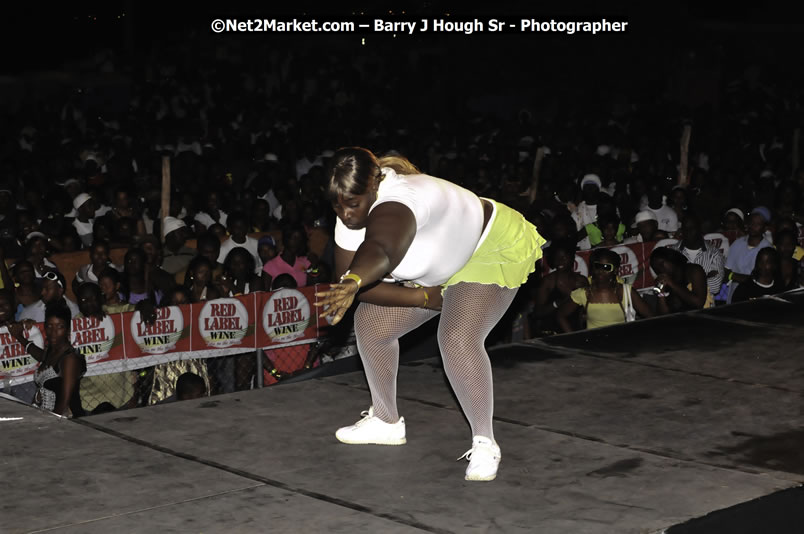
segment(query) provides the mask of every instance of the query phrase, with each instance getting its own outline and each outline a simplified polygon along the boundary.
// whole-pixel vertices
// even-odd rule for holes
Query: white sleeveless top
[[[415,238],[403,259],[391,274],[397,281],[411,281],[424,286],[441,285],[464,266],[479,245],[484,217],[482,201],[474,193],[451,182],[427,175],[398,175],[392,168],[381,168],[385,177],[380,183],[377,200],[371,207],[369,212],[383,202],[397,202],[406,206],[413,212],[417,227]],[[335,243],[344,250],[355,251],[365,239],[365,229],[350,230],[338,217],[335,228]]]

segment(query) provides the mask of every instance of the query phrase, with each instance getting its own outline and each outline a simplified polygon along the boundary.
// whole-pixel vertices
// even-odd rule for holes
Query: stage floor
[[[495,433],[504,454],[497,479],[491,483],[464,482],[465,460],[455,460],[470,447],[471,433],[446,382],[437,357],[403,363],[399,377],[400,413],[406,417],[408,443],[402,447],[352,446],[339,443],[332,434],[337,427],[354,422],[370,401],[363,374],[358,372],[256,390],[72,420],[61,419],[6,400],[0,400],[0,419],[0,436],[3,481],[0,532],[119,533],[361,532],[404,533],[542,532],[547,533],[762,532],[801,532],[804,492],[796,490],[804,480],[804,427],[802,423],[802,386],[804,382],[804,296],[800,293],[770,300],[494,348],[491,353],[495,376]],[[754,521],[767,515],[760,506],[775,494],[785,497],[763,524],[773,528],[756,530],[739,513],[744,508]]]

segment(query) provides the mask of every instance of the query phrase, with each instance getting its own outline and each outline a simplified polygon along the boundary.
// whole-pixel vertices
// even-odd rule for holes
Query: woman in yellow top
[[[621,260],[618,254],[610,249],[594,249],[590,255],[591,274],[590,279],[590,287],[576,289],[570,295],[570,300],[566,301],[558,310],[557,317],[559,325],[563,332],[572,332],[572,327],[568,318],[578,307],[583,307],[586,311],[587,328],[592,329],[626,322],[626,313],[629,297],[635,311],[642,317],[652,317],[653,313],[650,308],[639,295],[637,291],[630,285],[619,282],[617,276]]]

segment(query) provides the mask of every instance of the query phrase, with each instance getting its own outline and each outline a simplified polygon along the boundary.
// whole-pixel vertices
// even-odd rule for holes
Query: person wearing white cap
[[[622,242],[626,244],[657,241],[664,239],[668,238],[667,232],[659,231],[658,226],[658,220],[655,214],[649,210],[644,210],[637,213],[631,228],[636,228],[638,232],[635,236],[627,238]]]
[[[745,216],[743,211],[738,208],[732,208],[727,210],[723,217],[723,225],[722,227],[724,232],[730,232],[739,237],[743,236],[745,233]]]
[[[163,252],[163,258],[161,266],[164,270],[175,277],[177,281],[184,281],[184,272],[192,259],[196,254],[195,250],[184,245],[191,234],[186,224],[180,219],[173,217],[165,217],[164,221],[163,234],[165,237],[165,246]]]
[[[77,217],[73,220],[72,224],[76,231],[84,246],[87,247],[91,245],[93,238],[93,228],[95,209],[95,201],[88,193],[79,193],[73,200],[73,206]]]
[[[599,199],[602,182],[599,176],[595,174],[586,174],[580,181],[583,199],[572,214],[572,216],[576,223],[576,229],[580,231],[590,224],[594,224],[597,220],[597,204]],[[588,250],[592,247],[588,237],[583,237],[578,243],[578,247],[582,250]]]

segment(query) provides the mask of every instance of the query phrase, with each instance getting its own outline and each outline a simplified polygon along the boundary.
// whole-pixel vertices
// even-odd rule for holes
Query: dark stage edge
[[[455,461],[470,445],[470,431],[447,385],[432,343],[413,333],[415,354],[406,353],[399,377],[400,412],[407,420],[408,443],[402,447],[351,446],[338,443],[332,435],[336,427],[354,422],[370,402],[363,374],[356,372],[245,392],[67,421],[6,400],[0,401],[0,418],[23,418],[0,422],[0,449],[4,489],[0,507],[0,532],[106,533],[111,532],[286,532],[481,533],[490,532],[596,533],[801,532],[801,511],[804,507],[804,436],[801,395],[804,382],[804,299],[801,292],[775,299],[499,347],[490,350],[495,376],[495,433],[504,453],[498,479],[488,484],[463,481],[464,461]]]

